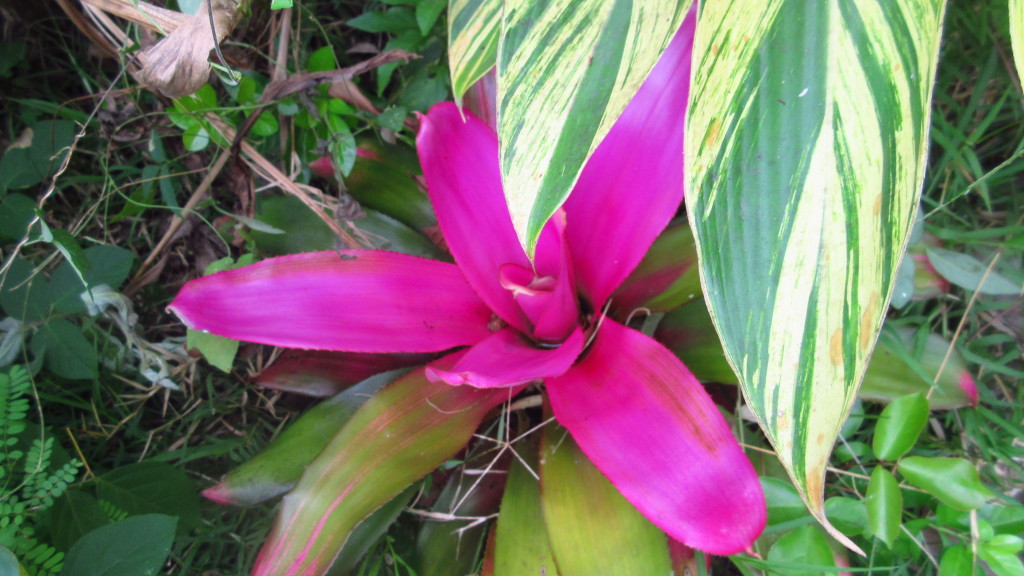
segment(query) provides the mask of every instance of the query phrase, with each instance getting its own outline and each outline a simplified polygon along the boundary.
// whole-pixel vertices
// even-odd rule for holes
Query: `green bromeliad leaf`
[[[687,127],[687,209],[696,238],[706,296],[728,357],[740,379],[747,400],[813,514],[841,541],[854,545],[827,524],[823,504],[824,473],[835,440],[854,399],[887,307],[897,268],[913,222],[924,173],[931,98],[944,6],[943,0],[856,0],[841,3],[776,0],[762,3],[722,2],[701,4],[694,53],[695,69]]]

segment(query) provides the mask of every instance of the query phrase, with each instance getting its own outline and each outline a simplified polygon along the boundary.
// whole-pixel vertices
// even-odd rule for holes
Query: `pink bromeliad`
[[[756,474],[714,403],[685,366],[661,344],[606,315],[610,299],[675,213],[683,196],[683,139],[694,25],[692,13],[654,70],[588,162],[572,194],[543,230],[533,262],[523,252],[514,232],[501,185],[497,137],[487,125],[449,103],[438,104],[423,117],[417,143],[426,183],[439,223],[456,264],[379,251],[342,250],[277,258],[193,281],[184,287],[170,307],[191,327],[237,339],[288,347],[363,352],[436,352],[469,348],[456,363],[440,361],[426,368],[428,377],[454,385],[505,387],[543,380],[553,413],[597,467],[638,510],[677,541],[714,554],[731,554],[747,549],[765,525],[765,505]]]

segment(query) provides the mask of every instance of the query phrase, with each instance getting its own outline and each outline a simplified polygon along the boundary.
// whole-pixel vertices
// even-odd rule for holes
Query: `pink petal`
[[[498,144],[496,134],[468,111],[464,120],[454,103],[444,102],[434,106],[423,119],[417,139],[417,146],[429,194],[448,246],[470,283],[483,300],[506,322],[525,331],[526,323],[510,292],[499,286],[499,272],[501,265],[514,264],[529,268],[530,264],[517,239],[502,189],[498,160]]]
[[[579,324],[579,310],[577,302],[575,279],[564,235],[566,222],[564,211],[559,210],[547,223],[539,239],[533,270],[514,264],[506,264],[500,268],[501,286],[512,292],[517,303],[532,326],[530,333],[535,341],[557,344],[562,342]]]
[[[189,327],[240,340],[294,348],[338,350],[357,352],[434,352],[478,342],[490,334],[487,326],[493,314],[479,299],[455,265],[395,253],[353,250],[304,254],[271,259],[246,267],[197,279],[184,286],[170,307]]]
[[[570,368],[582,350],[584,342],[583,332],[579,327],[557,348],[541,349],[529,342],[515,328],[505,328],[475,345],[451,368],[443,369],[436,364],[427,367],[427,377],[432,381],[442,380],[453,385],[468,385],[481,388],[489,388],[516,385],[563,374]]]
[[[648,78],[587,163],[575,188],[566,203],[569,243],[579,284],[592,305],[598,309],[639,262],[653,241],[674,215],[683,197],[683,140],[695,19],[695,7]]]
[[[744,550],[758,537],[766,521],[765,501],[756,474],[720,413],[703,388],[671,352],[642,334],[605,318],[594,342],[581,361],[562,377],[548,379],[547,387],[554,415],[570,432],[585,453],[632,504],[670,536],[691,547],[715,554],[733,554]]]

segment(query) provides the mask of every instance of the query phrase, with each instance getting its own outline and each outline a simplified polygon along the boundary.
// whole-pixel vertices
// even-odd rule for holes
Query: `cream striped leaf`
[[[521,242],[531,255],[542,226],[568,196],[587,159],[640,86],[682,22],[692,0],[555,0],[542,2],[534,0],[505,0],[498,52],[498,127],[503,181],[514,225]]]
[[[931,97],[944,7],[943,0],[852,0],[844,2],[768,1],[755,3],[737,0],[702,3],[694,50],[695,69],[687,127],[687,208],[698,245],[702,283],[729,359],[740,378],[746,398],[813,514],[839,539],[854,546],[828,524],[823,512],[823,485],[829,455],[858,388],[888,304],[896,268],[903,253],[918,202],[925,168]]]
[[[448,18],[449,32],[449,61],[452,88],[456,102],[461,106],[461,99],[465,92],[495,64],[496,60],[502,8],[502,0],[449,0]]]
[[[1019,81],[1024,82],[1024,0],[1009,0],[1010,32],[1012,49]]]

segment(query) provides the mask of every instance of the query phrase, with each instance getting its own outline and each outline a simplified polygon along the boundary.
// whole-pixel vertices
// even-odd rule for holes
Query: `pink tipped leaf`
[[[384,503],[451,457],[465,445],[490,410],[519,391],[515,389],[481,390],[466,386],[454,387],[441,382],[428,382],[421,368],[392,383],[364,404],[310,465],[292,492],[284,498],[275,526],[257,558],[252,576],[312,576],[325,574],[340,549],[360,521]]]
[[[559,346],[549,349],[539,348],[524,338],[518,330],[508,327],[496,333],[472,347],[454,366],[446,369],[440,367],[447,363],[446,358],[427,368],[427,376],[432,380],[442,380],[452,385],[467,385],[479,388],[488,388],[514,386],[536,380],[564,374],[572,365],[582,350],[585,336],[579,327]]]
[[[526,329],[526,323],[510,292],[501,287],[498,279],[501,265],[514,264],[527,268],[531,266],[517,239],[503,192],[498,162],[498,142],[494,132],[469,112],[462,115],[454,103],[444,102],[434,106],[422,120],[417,146],[429,195],[434,206],[438,221],[448,246],[470,283],[484,301],[506,322],[522,330]]]
[[[285,350],[273,364],[254,378],[254,383],[265,388],[321,398],[330,397],[372,376],[391,370],[424,364],[437,358],[437,354],[419,353],[397,353],[383,354],[311,350]]]
[[[490,334],[487,327],[492,315],[454,265],[389,252],[350,250],[304,254],[271,259],[247,267],[200,278],[185,285],[170,307],[188,327],[213,333],[233,339],[294,348],[367,352],[435,352],[475,343]]]
[[[683,197],[683,141],[696,13],[694,8],[647,79],[587,163],[565,206],[568,216],[567,234],[577,276],[582,290],[594,307],[599,307],[640,261],[654,240],[674,215]]]
[[[565,375],[547,380],[547,388],[555,417],[568,429],[585,454],[635,508],[672,537],[692,547],[714,554],[732,554],[746,550],[762,531],[766,518],[765,501],[755,472],[719,411],[700,384],[669,350],[644,335],[606,318],[598,330],[597,337],[584,358]]]

